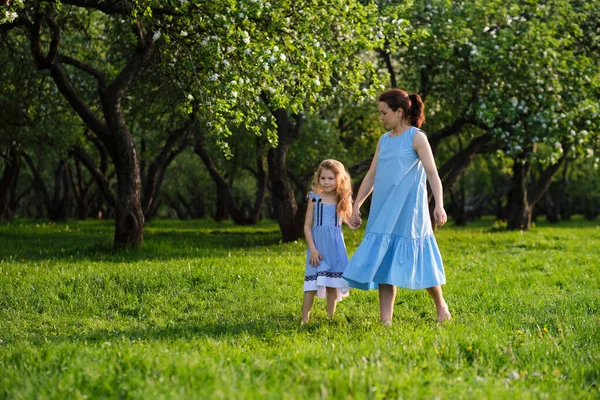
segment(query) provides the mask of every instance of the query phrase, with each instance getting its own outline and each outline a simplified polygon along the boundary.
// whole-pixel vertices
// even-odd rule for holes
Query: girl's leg
[[[317,292],[315,291],[306,291],[308,292],[304,292],[304,297],[302,311],[302,324],[305,324],[309,322],[310,312],[312,308],[314,300],[314,298]]]
[[[327,292],[327,314],[329,318],[333,318],[335,312],[337,300],[337,288],[328,287],[326,288]]]
[[[433,299],[437,310],[438,318],[438,322],[442,323],[447,320],[451,319],[451,315],[448,309],[448,307],[443,297],[442,292],[441,286],[434,286],[436,287],[426,288],[427,291]]]
[[[392,285],[384,284],[380,284],[379,287],[380,313],[380,322],[389,327],[392,323],[393,313],[393,309],[396,293],[396,287]]]

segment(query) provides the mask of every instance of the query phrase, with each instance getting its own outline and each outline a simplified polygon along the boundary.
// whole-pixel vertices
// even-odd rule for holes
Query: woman
[[[434,221],[441,226],[448,220],[443,205],[443,190],[429,143],[426,136],[419,128],[425,119],[423,102],[418,94],[408,95],[404,90],[390,89],[379,96],[380,119],[389,131],[380,138],[370,169],[363,180],[353,206],[352,224],[358,226],[362,223],[359,208],[372,191],[373,197],[364,239],[352,257],[343,275],[349,286],[365,290],[379,288],[380,320],[384,325],[391,326],[397,286],[412,289],[426,289],[433,299],[437,310],[437,320],[441,323],[450,319],[451,315],[442,294],[441,285],[446,283],[441,256],[433,233],[429,212],[426,179],[428,179],[435,199]]]

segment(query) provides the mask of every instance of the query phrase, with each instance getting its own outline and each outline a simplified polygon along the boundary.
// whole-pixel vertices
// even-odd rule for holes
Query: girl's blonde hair
[[[352,212],[352,187],[351,178],[349,174],[342,163],[333,159],[328,159],[321,162],[312,179],[311,188],[312,192],[317,194],[323,192],[319,184],[321,172],[324,168],[330,171],[335,175],[337,184],[336,192],[337,196],[337,205],[336,209],[338,214],[342,216],[346,222],[350,219]]]

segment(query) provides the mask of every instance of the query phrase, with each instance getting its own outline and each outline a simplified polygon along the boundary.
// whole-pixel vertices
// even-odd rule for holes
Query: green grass
[[[327,321],[324,301],[316,301],[310,326],[300,327],[305,242],[280,244],[277,225],[267,222],[251,228],[205,222],[153,221],[146,228],[143,250],[112,252],[113,223],[100,220],[57,224],[23,221],[0,227],[0,398],[307,398],[416,398],[477,399],[600,398],[600,222],[568,221],[554,227],[540,222],[531,232],[504,232],[487,219],[465,228],[446,227],[436,235],[444,258],[448,284],[443,289],[455,319],[440,328],[435,322],[435,309],[425,291],[399,290],[395,310],[395,325],[389,328],[378,325],[378,293],[354,291],[339,305],[335,320]],[[364,231],[344,231],[350,254],[356,248]]]

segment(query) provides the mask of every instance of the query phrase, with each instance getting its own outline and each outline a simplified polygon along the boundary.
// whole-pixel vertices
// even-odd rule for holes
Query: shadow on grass
[[[160,341],[187,340],[198,338],[225,339],[234,339],[249,336],[264,340],[278,337],[283,332],[291,332],[300,330],[300,317],[293,315],[277,315],[266,319],[250,320],[237,323],[188,323],[175,324],[167,327],[153,327],[116,330],[102,330],[63,336],[36,338],[41,343],[49,340],[59,342],[83,342],[91,344],[97,343],[101,344],[107,342],[114,343],[126,340],[130,342],[135,341],[149,342]]]
[[[43,225],[30,223],[11,229],[7,226],[0,230],[0,260],[41,261],[45,260],[123,262],[131,262],[145,260],[165,260],[211,256],[212,257],[227,256],[230,251],[235,250],[275,245],[280,243],[280,234],[277,225],[268,222],[254,227],[240,227],[230,224],[219,224],[212,222],[191,222],[186,227],[181,221],[165,222],[148,226],[144,234],[144,245],[138,249],[116,251],[113,247],[113,232],[105,221],[83,222],[74,221],[69,223]]]

